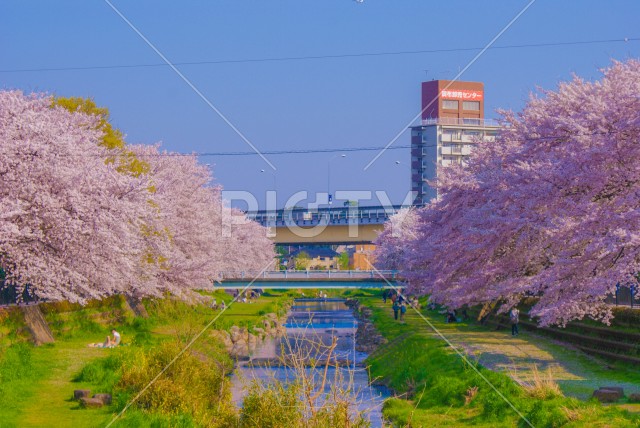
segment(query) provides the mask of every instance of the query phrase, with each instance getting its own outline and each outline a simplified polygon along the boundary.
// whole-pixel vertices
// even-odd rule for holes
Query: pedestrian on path
[[[404,322],[404,316],[406,312],[406,305],[403,301],[400,306],[400,320],[403,324]]]
[[[510,315],[510,319],[512,327],[512,336],[517,336],[519,333],[518,325],[519,321],[519,310],[515,307],[511,309]]]
[[[386,303],[388,294],[388,290],[386,289],[384,289],[382,293],[383,303],[387,304]]]
[[[396,301],[395,300],[392,307],[394,314],[394,319],[397,320],[398,320],[398,312],[400,309],[400,304]]]

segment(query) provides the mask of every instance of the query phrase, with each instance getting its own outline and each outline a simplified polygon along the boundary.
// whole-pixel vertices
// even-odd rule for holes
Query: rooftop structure
[[[422,83],[422,120],[420,125],[411,127],[411,188],[416,194],[414,205],[423,205],[438,196],[436,190],[430,183],[434,183],[437,178],[438,170],[454,163],[464,164],[478,139],[494,141],[499,127],[494,121],[484,119],[484,88],[482,83],[439,80]]]

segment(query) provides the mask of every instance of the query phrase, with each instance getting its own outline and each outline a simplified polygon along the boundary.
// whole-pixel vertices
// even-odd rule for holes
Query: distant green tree
[[[297,270],[305,270],[309,267],[311,260],[309,254],[304,251],[300,251],[294,258],[294,263],[296,271]]]
[[[338,261],[339,269],[344,270],[348,270],[350,265],[350,260],[349,256],[347,252],[341,252],[338,258]]]

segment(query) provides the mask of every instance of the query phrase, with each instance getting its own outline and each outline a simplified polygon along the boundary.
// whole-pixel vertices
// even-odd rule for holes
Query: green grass
[[[55,344],[35,348],[26,341],[27,335],[18,311],[0,312],[0,427],[81,426],[104,426],[156,369],[148,361],[164,361],[176,352],[171,351],[176,344],[184,343],[220,313],[203,304],[194,306],[172,299],[146,300],[145,304],[150,315],[148,319],[137,318],[127,309],[123,299],[113,298],[103,302],[93,302],[84,308],[63,303],[45,305],[44,312],[57,339]],[[486,383],[473,368],[454,355],[442,340],[435,338],[424,322],[408,312],[407,324],[396,323],[375,290],[332,290],[327,294],[358,298],[373,308],[373,320],[380,332],[389,340],[389,344],[370,357],[371,373],[403,396],[387,400],[383,413],[398,426],[524,426],[522,420]],[[544,400],[532,398],[506,375],[478,366],[478,370],[536,426],[640,426],[640,418],[615,407],[604,407],[597,403],[561,397]],[[155,392],[158,402],[169,403],[193,385],[194,391],[206,391],[208,367],[230,367],[219,346],[205,339],[196,343],[190,362],[192,369],[171,374],[165,387]],[[235,303],[213,324],[212,329],[227,329],[233,325],[248,327],[259,324],[266,313],[284,314],[293,292],[271,290],[253,303]],[[203,418],[210,417],[211,406],[184,408],[174,406],[172,411],[142,410],[134,406],[113,426],[126,427],[189,427],[202,425]],[[640,383],[637,367],[617,367],[613,372],[592,359],[584,359],[544,338],[525,338],[532,344],[538,343],[554,358],[579,363],[586,377],[595,382],[626,381]],[[426,316],[447,335],[464,335],[480,343],[506,336],[479,326],[461,324],[451,325],[442,323],[442,316],[425,311]],[[111,407],[100,409],[79,409],[77,403],[70,400],[74,389],[90,389],[94,392],[114,392],[116,399]],[[112,327],[116,327],[128,346],[115,349],[87,348],[87,342],[102,342]],[[578,381],[561,383],[565,392],[587,387]],[[198,392],[192,401],[204,404],[213,394]],[[220,292],[207,294],[228,304],[232,298]],[[465,397],[473,386],[479,390],[467,405]],[[304,290],[307,296],[314,295],[312,291]],[[141,376],[137,370],[146,367]],[[209,366],[214,358],[217,366]]]
[[[91,302],[85,307],[64,303],[41,305],[56,339],[56,343],[37,347],[31,346],[18,309],[0,312],[0,427],[79,427],[105,426],[132,393],[119,383],[124,372],[141,366],[141,359],[153,358],[155,350],[176,344],[185,343],[220,313],[204,304],[194,305],[168,298],[144,301],[150,316],[146,319],[136,317],[126,308],[125,299],[114,297],[101,302]],[[227,329],[233,325],[249,327],[260,324],[263,315],[272,312],[283,315],[294,292],[271,292],[250,304],[235,303],[212,325],[211,329]],[[219,345],[207,340],[205,336],[193,346],[192,370],[182,373],[184,380],[176,381],[174,388],[195,388],[198,379],[206,378],[205,373],[187,381],[189,372],[197,373],[215,360],[215,367],[223,366],[226,372],[232,365]],[[168,413],[142,411],[134,407],[127,411],[126,416],[113,426],[170,427],[195,426],[199,423],[189,411]],[[100,409],[80,409],[77,402],[71,400],[74,389],[90,389],[92,393],[115,392],[114,405]],[[114,349],[88,348],[87,343],[102,342],[114,326],[121,333],[125,346]],[[233,298],[221,292],[207,294],[229,304]],[[167,351],[165,356],[155,356],[164,362],[171,352]],[[206,412],[200,408],[197,412],[201,418]],[[154,371],[154,367],[148,367],[147,377]],[[138,378],[141,383],[147,378]],[[204,401],[194,398],[196,402]]]
[[[616,407],[606,407],[594,402],[585,402],[572,398],[558,396],[547,399],[539,399],[532,396],[505,374],[492,371],[476,364],[470,359],[472,366],[466,363],[448,347],[444,341],[434,336],[432,331],[422,319],[408,311],[405,324],[394,321],[389,308],[383,306],[380,297],[366,297],[359,295],[361,302],[373,309],[373,321],[377,328],[390,342],[368,358],[372,377],[378,378],[403,397],[385,402],[384,415],[399,426],[469,426],[526,426],[524,422],[509,405],[486,383],[483,376],[504,396],[536,427],[579,426],[639,426],[640,418]],[[488,333],[482,327],[444,324],[441,315],[422,310],[429,320],[447,336],[454,333],[454,327],[481,338]],[[468,392],[477,386],[476,394]]]

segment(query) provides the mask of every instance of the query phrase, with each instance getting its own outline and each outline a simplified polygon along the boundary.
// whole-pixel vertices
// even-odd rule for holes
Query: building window
[[[458,110],[459,106],[459,102],[456,100],[443,100],[442,103],[442,108],[445,109],[451,109]]]
[[[462,135],[462,130],[458,129],[443,129],[443,135],[446,136],[440,140],[443,141],[449,142],[453,140],[460,140]]]
[[[480,102],[478,101],[463,101],[463,110],[475,111],[479,111],[480,109]]]

